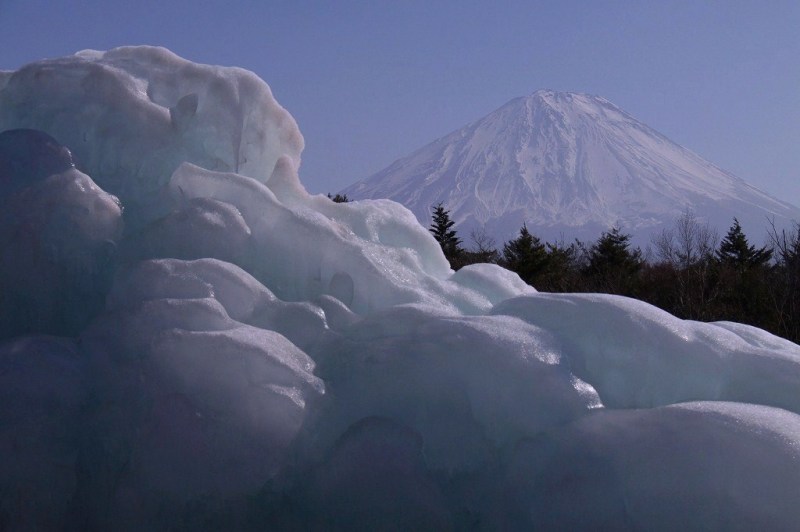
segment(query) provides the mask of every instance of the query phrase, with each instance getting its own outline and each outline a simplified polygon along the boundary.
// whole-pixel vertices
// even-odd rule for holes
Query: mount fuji
[[[407,206],[425,226],[430,222],[431,207],[441,202],[448,209],[462,236],[479,227],[500,242],[513,237],[524,223],[541,238],[552,241],[564,238],[596,239],[600,232],[616,226],[633,235],[636,243],[646,243],[652,233],[671,225],[687,209],[722,232],[730,226],[734,216],[756,240],[764,234],[770,220],[781,228],[800,218],[800,209],[772,197],[663,136],[602,97],[584,94],[541,90],[529,96],[514,99],[492,113],[441,138],[400,159],[383,170],[341,191],[352,199],[389,198]]]

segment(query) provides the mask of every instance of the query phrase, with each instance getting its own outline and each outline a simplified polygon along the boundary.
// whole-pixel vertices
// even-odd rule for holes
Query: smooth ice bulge
[[[303,140],[293,119],[273,98],[268,86],[249,71],[190,63],[161,48],[129,47],[38,62],[0,76],[0,396],[0,528],[163,529],[488,529],[572,528],[661,529],[791,528],[800,517],[797,499],[800,474],[800,348],[757,329],[733,323],[706,324],[680,320],[644,303],[616,296],[537,293],[514,274],[493,265],[472,265],[453,273],[435,240],[407,209],[387,200],[340,203],[306,192],[298,176]]]

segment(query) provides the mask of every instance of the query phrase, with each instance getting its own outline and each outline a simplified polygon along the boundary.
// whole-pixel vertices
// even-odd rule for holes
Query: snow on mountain
[[[780,226],[800,218],[800,209],[772,197],[673,142],[603,98],[592,95],[541,90],[527,97],[514,99],[492,113],[433,142],[366,179],[343,190],[350,198],[389,198],[408,206],[423,224],[429,224],[431,206],[441,202],[449,209],[462,234],[481,225],[501,242],[513,236],[525,222],[537,234],[549,240],[564,237],[596,238],[599,232],[617,224],[643,242],[664,223],[668,226],[688,208],[721,230],[728,228],[735,215],[752,235],[761,237],[770,218]]]

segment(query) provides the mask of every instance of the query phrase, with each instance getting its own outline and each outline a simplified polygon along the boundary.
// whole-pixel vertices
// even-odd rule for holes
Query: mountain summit
[[[441,202],[449,209],[462,234],[480,226],[501,242],[514,236],[523,223],[544,239],[596,238],[601,231],[617,225],[642,240],[664,225],[668,226],[688,208],[721,230],[727,228],[735,215],[747,230],[762,235],[769,219],[782,226],[800,217],[800,209],[772,197],[673,142],[602,97],[541,89],[529,96],[514,99],[492,113],[437,140],[343,191],[351,198],[389,198],[408,206],[423,224],[428,225],[432,206]]]

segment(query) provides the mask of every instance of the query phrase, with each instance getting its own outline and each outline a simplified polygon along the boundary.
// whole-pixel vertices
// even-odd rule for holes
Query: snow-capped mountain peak
[[[481,226],[500,241],[513,237],[523,223],[549,241],[563,237],[595,238],[601,231],[617,225],[644,241],[659,227],[670,224],[688,208],[724,230],[736,215],[748,230],[763,232],[769,218],[781,223],[800,218],[800,210],[760,191],[673,142],[600,96],[540,89],[529,96],[513,99],[492,113],[437,140],[342,192],[353,198],[391,198],[409,207],[424,225],[428,223],[432,204],[444,203],[463,232]]]

